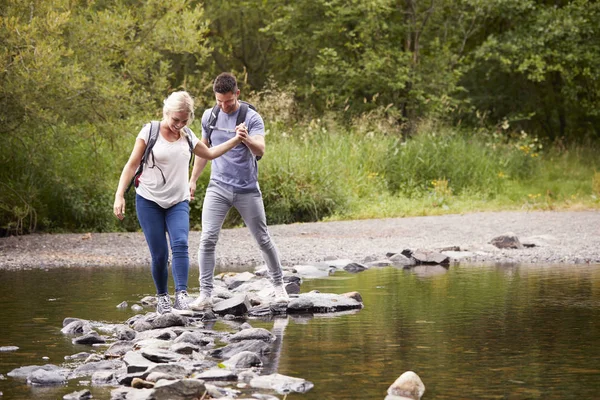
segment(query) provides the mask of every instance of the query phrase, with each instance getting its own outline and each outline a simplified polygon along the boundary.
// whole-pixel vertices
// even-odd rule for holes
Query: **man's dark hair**
[[[234,75],[230,73],[225,72],[218,75],[215,80],[213,84],[213,89],[215,93],[224,94],[231,92],[235,94],[238,88],[236,79]]]

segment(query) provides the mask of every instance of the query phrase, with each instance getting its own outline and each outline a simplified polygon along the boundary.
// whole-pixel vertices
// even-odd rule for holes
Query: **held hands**
[[[235,132],[236,130],[236,136],[242,143],[246,141],[249,137],[247,128],[245,124],[246,123],[242,123],[237,126],[236,127]]]
[[[123,220],[125,216],[125,200],[123,196],[116,196],[113,208],[113,211],[115,215],[119,220]]]

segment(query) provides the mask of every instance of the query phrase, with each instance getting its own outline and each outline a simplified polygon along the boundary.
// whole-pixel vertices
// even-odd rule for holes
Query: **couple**
[[[200,139],[188,128],[194,117],[194,101],[186,91],[174,92],[164,102],[158,137],[136,186],[136,209],[138,218],[150,250],[152,261],[152,274],[157,293],[157,313],[162,314],[172,310],[201,309],[211,306],[215,263],[215,250],[222,224],[231,206],[237,209],[259,246],[267,265],[275,296],[279,300],[289,300],[283,284],[281,264],[276,248],[268,232],[262,196],[259,188],[257,158],[263,156],[265,149],[265,133],[263,120],[257,112],[249,108],[244,122],[236,126],[236,120],[240,111],[239,91],[235,77],[229,73],[222,73],[214,80],[213,89],[219,111],[214,126],[209,126],[212,109],[206,110],[202,117],[202,138]],[[189,223],[189,200],[194,198],[197,180],[208,161],[213,160],[210,180],[203,203],[201,240],[198,255],[200,270],[200,295],[193,303],[187,292],[189,262],[188,245]],[[124,195],[140,164],[150,136],[151,124],[146,124],[138,135],[131,155],[122,172],[115,196],[114,213],[122,221],[125,213]],[[173,306],[168,292],[168,246],[165,233],[168,233],[172,256],[172,271],[175,284],[175,300]],[[188,182],[190,151],[196,156],[191,177]]]

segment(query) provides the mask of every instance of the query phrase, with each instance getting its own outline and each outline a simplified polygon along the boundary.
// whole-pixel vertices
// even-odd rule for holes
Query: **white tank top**
[[[190,200],[189,187],[189,169],[190,153],[188,141],[183,135],[175,142],[169,142],[159,133],[157,140],[152,150],[154,157],[150,154],[144,168],[135,192],[146,199],[154,202],[163,208],[167,209],[185,200]],[[147,143],[149,135],[150,124],[146,124],[141,130],[137,137]],[[188,132],[191,136],[193,148],[200,141],[190,129]]]

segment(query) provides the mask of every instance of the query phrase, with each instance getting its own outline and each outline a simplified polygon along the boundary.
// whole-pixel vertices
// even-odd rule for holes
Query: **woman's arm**
[[[222,155],[233,148],[239,144],[248,137],[247,132],[243,131],[239,129],[236,129],[236,136],[221,144],[210,148],[205,144],[203,140],[198,141],[198,142],[194,148],[194,154],[197,156],[207,160],[211,160],[216,158]]]
[[[146,147],[146,142],[142,139],[137,139],[132,152],[121,174],[117,190],[115,194],[115,200],[113,208],[113,211],[117,218],[123,221],[125,213],[125,198],[124,200],[125,191],[134,175],[136,170],[140,163]]]

